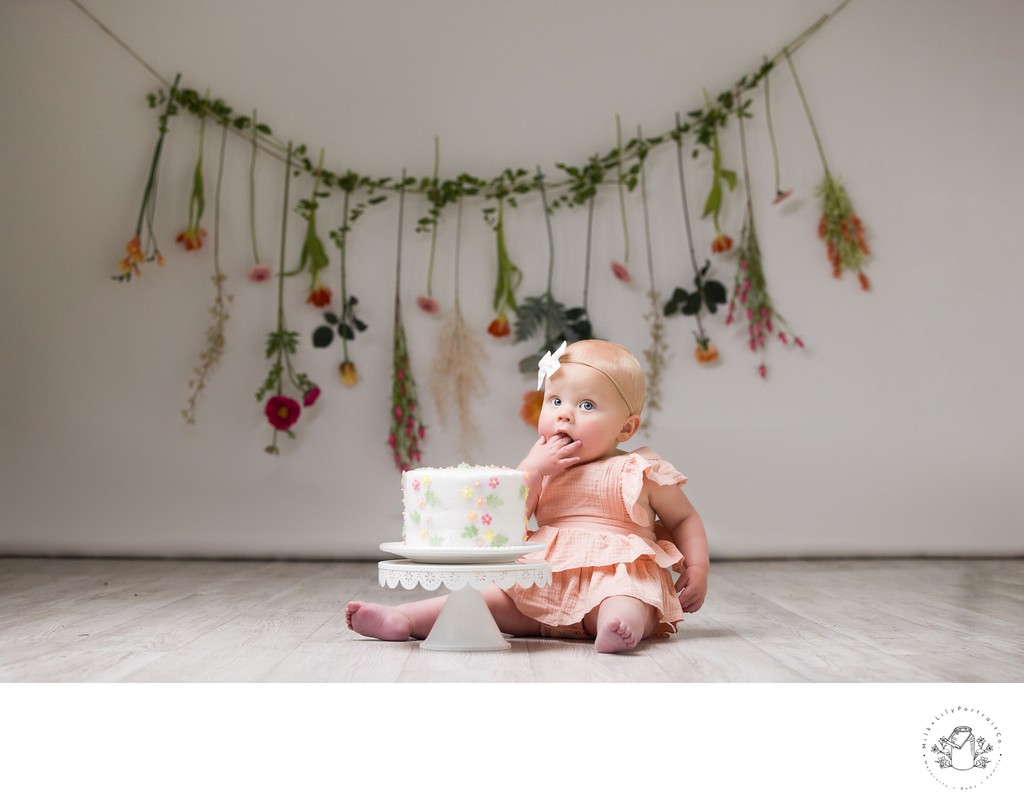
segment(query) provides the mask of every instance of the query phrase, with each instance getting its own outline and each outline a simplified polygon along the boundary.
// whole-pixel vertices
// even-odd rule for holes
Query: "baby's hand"
[[[676,588],[679,598],[681,607],[684,613],[693,613],[699,610],[705,599],[707,591],[707,579],[708,573],[706,569],[698,566],[684,568],[676,583]]]
[[[580,447],[580,441],[573,441],[564,435],[557,435],[547,439],[542,435],[534,445],[522,463],[520,467],[543,477],[557,474],[578,463],[580,458],[571,454]]]

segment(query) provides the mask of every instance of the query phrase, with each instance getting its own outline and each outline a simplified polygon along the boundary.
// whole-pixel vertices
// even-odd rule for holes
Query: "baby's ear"
[[[638,430],[640,425],[640,419],[639,415],[630,415],[617,437],[618,442],[623,442],[634,436]]]

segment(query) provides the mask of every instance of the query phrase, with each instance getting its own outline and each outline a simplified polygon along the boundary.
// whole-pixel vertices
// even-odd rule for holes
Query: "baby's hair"
[[[592,339],[575,342],[569,345],[560,361],[568,363],[573,362],[589,366],[607,375],[619,391],[630,410],[630,415],[641,415],[644,406],[646,395],[646,380],[644,372],[638,360],[623,346],[608,341]]]

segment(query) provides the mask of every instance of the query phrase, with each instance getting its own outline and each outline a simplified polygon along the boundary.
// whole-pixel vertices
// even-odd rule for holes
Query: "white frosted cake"
[[[460,465],[456,467],[438,468],[417,468],[403,472],[403,541],[406,545],[445,548],[493,548],[522,545],[526,538],[527,520],[525,504],[527,491],[525,472],[505,467]]]

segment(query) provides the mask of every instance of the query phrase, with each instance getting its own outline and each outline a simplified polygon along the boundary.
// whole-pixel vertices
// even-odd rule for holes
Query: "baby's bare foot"
[[[606,653],[619,653],[631,651],[637,646],[639,639],[629,626],[616,619],[612,619],[599,629],[595,641],[595,648],[597,652]]]
[[[345,613],[346,623],[349,628],[362,635],[383,640],[406,641],[411,635],[411,623],[399,608],[376,604],[353,601],[348,604]]]

